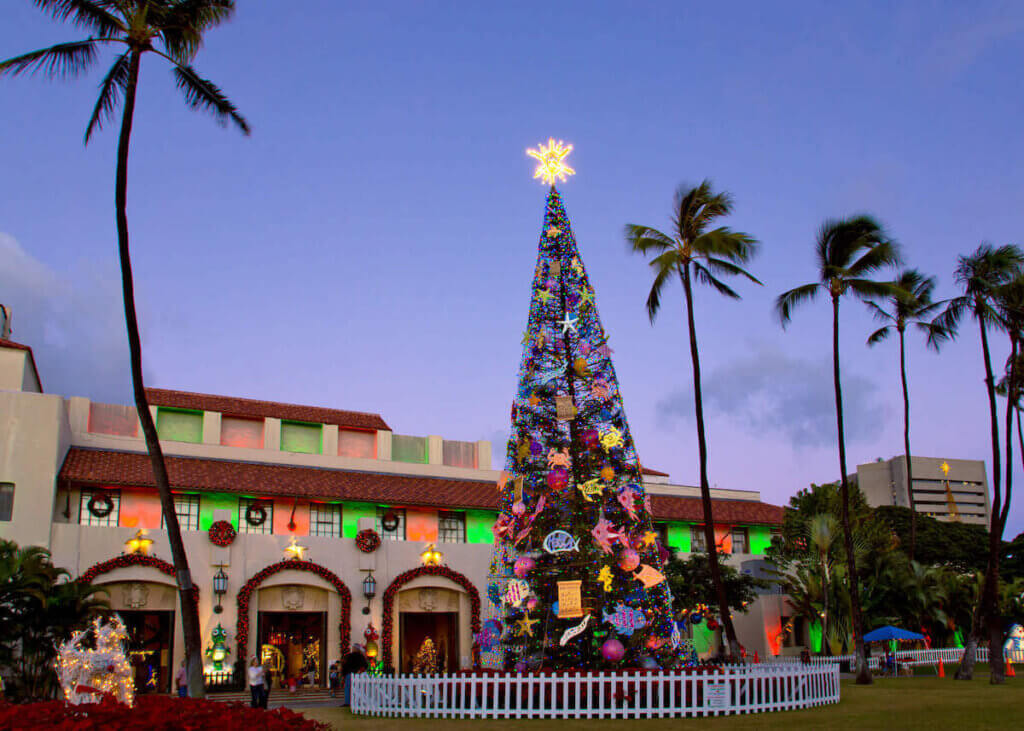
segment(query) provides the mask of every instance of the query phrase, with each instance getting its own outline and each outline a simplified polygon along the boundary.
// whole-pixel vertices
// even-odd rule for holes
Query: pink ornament
[[[584,445],[587,449],[594,450],[599,447],[599,435],[597,430],[589,429],[582,433],[582,440]]]
[[[515,575],[519,578],[524,578],[535,568],[536,564],[535,560],[530,557],[521,557],[516,559],[513,570]]]
[[[532,596],[527,599],[526,605],[528,610],[535,610],[539,603],[537,597]]]
[[[550,471],[547,476],[547,483],[550,489],[554,491],[559,491],[565,488],[568,484],[569,472],[562,468],[557,468]]]
[[[620,557],[619,567],[624,571],[629,572],[635,569],[640,563],[640,557],[636,550],[628,549],[623,551]]]
[[[526,508],[525,504],[521,501],[516,501],[512,506],[512,513],[517,516],[521,516],[526,513]]]
[[[610,662],[617,662],[621,661],[625,654],[625,648],[621,642],[617,639],[611,638],[604,642],[601,649],[604,659]]]

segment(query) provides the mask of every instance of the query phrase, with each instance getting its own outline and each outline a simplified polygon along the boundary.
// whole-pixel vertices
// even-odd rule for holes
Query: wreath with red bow
[[[358,533],[355,540],[357,548],[364,553],[371,553],[377,550],[381,544],[381,539],[378,533],[372,529],[364,529]]]
[[[213,522],[208,532],[208,536],[211,542],[220,547],[226,547],[233,543],[237,535],[236,531],[230,522],[223,520]]]

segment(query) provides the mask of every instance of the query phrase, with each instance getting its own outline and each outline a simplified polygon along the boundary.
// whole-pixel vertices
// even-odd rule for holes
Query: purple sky
[[[689,363],[679,287],[671,288],[656,328],[649,326],[643,306],[651,278],[643,260],[627,255],[621,232],[626,221],[667,227],[674,188],[707,177],[737,199],[730,225],[759,237],[764,247],[750,267],[766,286],[740,286],[742,303],[699,292],[698,324],[708,405],[712,484],[757,490],[779,504],[800,487],[837,477],[827,303],[811,304],[782,332],[770,309],[777,293],[813,278],[812,239],[822,219],[864,211],[877,215],[903,245],[907,263],[939,278],[939,297],[952,295],[955,258],[984,240],[1020,243],[1024,98],[1021,56],[1024,8],[1015,3],[860,3],[856,10],[820,2],[686,6],[675,3],[346,3],[306,0],[301,3],[242,3],[233,22],[211,34],[195,65],[233,98],[254,128],[248,140],[185,108],[159,58],[144,60],[131,154],[129,214],[149,385],[380,412],[398,433],[495,440],[496,463],[502,459],[545,197],[523,150],[552,136],[573,142],[576,177],[560,186],[612,345],[630,424],[644,463],[691,485],[697,478]],[[104,66],[79,82],[50,84],[33,78],[0,81],[0,300],[14,309],[14,339],[34,346],[46,390],[128,403],[130,396],[117,271],[113,209],[115,124],[83,149],[82,136]],[[916,454],[983,459],[990,456],[977,331],[970,327],[938,357],[913,341],[909,355]],[[899,381],[894,343],[868,350],[863,342],[875,324],[851,301],[842,318],[849,466],[902,452]],[[2,57],[82,36],[23,3],[5,3],[0,31]],[[1024,530],[1019,498],[1006,535]]]

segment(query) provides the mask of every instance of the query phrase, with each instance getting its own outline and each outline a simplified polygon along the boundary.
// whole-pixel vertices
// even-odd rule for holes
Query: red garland
[[[287,570],[307,571],[330,583],[339,592],[341,599],[341,608],[339,625],[340,649],[342,656],[348,652],[350,640],[351,592],[338,576],[326,568],[307,560],[288,559],[278,563],[267,566],[251,578],[242,588],[237,595],[238,613],[236,634],[237,658],[246,660],[250,626],[248,616],[251,596],[253,592],[261,583],[274,574]]]
[[[237,532],[229,521],[220,520],[213,523],[208,532],[209,541],[220,547],[226,547],[232,544],[237,536]]]
[[[466,590],[469,595],[471,604],[471,633],[475,636],[480,632],[481,626],[480,616],[481,604],[479,593],[475,585],[463,575],[445,566],[423,566],[406,571],[396,577],[385,591],[383,597],[383,625],[381,633],[381,656],[387,671],[393,671],[391,664],[391,649],[393,629],[393,621],[392,617],[395,598],[400,588],[419,576],[439,576],[454,582]],[[480,668],[480,649],[474,642],[473,649],[473,667]]]
[[[372,553],[380,547],[381,543],[381,538],[375,530],[367,528],[358,532],[355,540],[357,549],[365,553]]]
[[[176,573],[173,565],[157,557],[144,554],[132,553],[121,555],[109,560],[95,564],[78,577],[78,582],[91,583],[100,575],[111,572],[116,569],[134,566],[145,566],[154,568],[167,575],[174,577]],[[199,598],[199,588],[193,584],[192,593],[194,603],[198,608]]]

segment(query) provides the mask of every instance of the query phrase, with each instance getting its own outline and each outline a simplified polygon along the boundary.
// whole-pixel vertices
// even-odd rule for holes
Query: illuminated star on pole
[[[547,146],[540,145],[535,149],[527,149],[527,154],[539,161],[533,177],[541,179],[545,184],[554,185],[556,179],[565,182],[568,175],[575,175],[575,170],[565,164],[564,160],[573,149],[573,145],[566,145],[560,140],[556,143],[553,138],[549,138]]]

